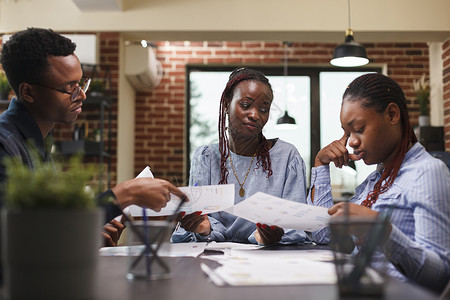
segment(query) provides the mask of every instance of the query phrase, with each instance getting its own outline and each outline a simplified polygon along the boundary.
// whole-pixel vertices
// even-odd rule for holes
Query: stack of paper
[[[318,250],[309,252],[300,250],[298,251],[253,251],[241,252],[233,251],[231,255],[220,260],[221,266],[215,269],[210,268],[207,264],[201,263],[202,270],[208,275],[212,282],[219,286],[229,285],[234,286],[263,285],[286,285],[309,284],[335,284],[337,281],[335,265],[332,260],[332,255],[331,251]],[[271,252],[270,258],[265,254]]]
[[[202,253],[203,253],[206,246],[206,241],[201,243],[181,243],[166,245],[162,245],[158,251],[158,255],[162,257],[196,257]],[[134,245],[132,246],[104,247],[99,250],[99,255],[104,256],[136,256],[140,255],[145,247],[145,245]],[[167,242],[162,244],[168,244]]]
[[[264,246],[249,244],[245,244],[226,242],[222,243],[212,242],[209,243],[205,242],[192,242],[190,243],[169,243],[171,245],[166,245],[167,243],[163,243],[163,246],[161,246],[158,255],[164,257],[196,257],[203,253],[205,250],[220,251],[223,253],[228,253],[233,250],[254,250],[262,248]],[[140,254],[145,245],[135,245],[131,246],[104,247],[99,250],[99,255],[104,256],[136,256]]]

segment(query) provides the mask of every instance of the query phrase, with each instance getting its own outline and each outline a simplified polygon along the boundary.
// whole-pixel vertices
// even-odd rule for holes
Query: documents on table
[[[216,242],[207,243],[203,242],[175,243],[160,248],[158,255],[162,257],[201,257],[201,268],[208,276],[214,284],[221,286],[276,285],[311,284],[336,284],[336,270],[333,260],[333,252],[329,250],[264,250],[263,246],[248,244],[243,244],[227,242],[222,243]],[[99,249],[99,256],[138,256],[146,245],[107,247]],[[208,249],[214,252],[223,252],[223,254],[202,256]],[[221,266],[216,268],[209,267],[208,260],[213,260]]]
[[[333,263],[331,251],[325,250],[308,251],[306,255],[305,250],[289,251],[283,251],[269,251],[234,252],[220,261],[221,266],[214,269],[210,267],[205,263],[201,263],[201,267],[215,285],[222,286],[226,285],[233,286],[264,285],[324,284],[335,284],[337,281],[335,265]],[[322,257],[328,257],[332,259],[324,260],[323,261]],[[266,255],[267,252],[273,252],[269,255]]]
[[[309,205],[279,198],[262,192],[259,192],[244,200],[236,205],[225,210],[227,212],[255,223],[260,223],[270,225],[275,225],[284,228],[295,229],[309,231],[315,231],[324,227],[328,226],[329,215],[327,208]]]
[[[196,257],[202,253],[203,253],[206,246],[206,242],[195,243],[193,242],[191,243],[181,243],[171,244],[166,246],[164,245],[160,247],[158,252],[158,256],[165,257]],[[146,245],[134,245],[132,246],[128,246],[106,247],[99,249],[99,255],[104,256],[139,256]]]
[[[196,257],[203,253],[206,250],[229,252],[232,250],[238,250],[242,251],[249,250],[254,250],[262,248],[262,246],[251,244],[244,244],[228,242],[219,243],[215,242],[193,242],[189,243],[170,243],[170,245],[165,246],[161,246],[158,252],[158,255],[164,257]],[[146,245],[134,245],[132,246],[102,247],[99,251],[99,255],[104,256],[129,256],[127,255],[137,256],[141,253],[145,246]]]
[[[181,207],[180,211],[184,211],[188,214],[193,212],[200,211],[205,214],[224,210],[234,205],[234,184],[229,184],[225,185],[193,186],[181,187],[178,188],[189,197],[189,202],[187,202]],[[149,209],[146,210],[147,216],[166,216],[171,215],[176,211],[177,207],[181,200],[180,198],[172,194],[171,193],[171,198],[166,207],[162,208],[159,213]],[[129,206],[129,211],[133,217],[138,216],[142,216],[143,212],[141,207],[134,205]],[[153,174],[148,166],[135,178],[149,177],[153,178]]]

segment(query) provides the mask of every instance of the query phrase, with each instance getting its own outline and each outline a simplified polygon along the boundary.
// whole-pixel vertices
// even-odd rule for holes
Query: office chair
[[[431,151],[428,153],[434,157],[440,159],[446,164],[450,171],[450,154],[449,152],[441,151]]]
[[[450,279],[446,287],[442,293],[439,298],[439,300],[446,300],[450,299]]]

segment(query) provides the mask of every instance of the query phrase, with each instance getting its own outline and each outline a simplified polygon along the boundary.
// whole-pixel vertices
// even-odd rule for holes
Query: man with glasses
[[[82,107],[91,80],[84,78],[80,62],[74,53],[76,46],[71,40],[49,29],[30,28],[13,35],[3,46],[0,61],[10,84],[17,98],[12,99],[7,110],[0,115],[0,208],[3,202],[4,183],[6,179],[5,169],[3,158],[7,156],[17,156],[21,158],[23,163],[29,167],[34,168],[28,147],[30,140],[43,161],[52,162],[50,148],[52,143],[50,133],[56,123],[70,124],[75,121],[82,111]],[[177,188],[167,181],[159,179],[139,178],[121,183],[104,193],[115,198],[115,205],[107,206],[107,218],[110,220],[121,213],[121,209],[132,204],[143,206],[159,211],[170,199],[170,192],[184,199],[184,194]],[[113,244],[117,241],[110,240]],[[111,235],[106,237],[112,239]]]
[[[91,82],[91,80],[92,79],[83,77],[80,81],[78,85],[72,91],[68,91],[56,88],[51,87],[41,83],[35,83],[33,84],[38,85],[46,88],[51,89],[70,95],[71,97],[70,96],[71,101],[76,101],[81,91],[82,91],[86,94]]]

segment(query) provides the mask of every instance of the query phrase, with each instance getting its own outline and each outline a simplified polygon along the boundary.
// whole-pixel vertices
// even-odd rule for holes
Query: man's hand
[[[119,184],[112,188],[112,190],[116,196],[119,205],[122,209],[132,204],[134,204],[142,207],[146,207],[158,212],[160,211],[162,207],[165,207],[170,200],[170,194],[173,194],[187,201],[190,201],[183,192],[166,180],[150,178],[134,178],[136,179],[129,180]]]
[[[109,247],[117,246],[118,241],[125,226],[124,224],[114,219],[105,225],[104,225],[102,234],[104,238],[104,246]]]

